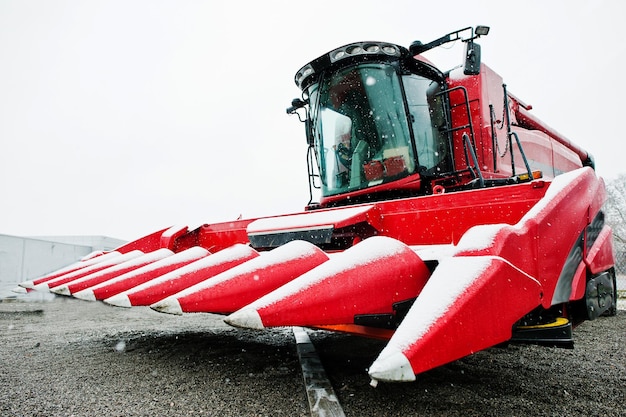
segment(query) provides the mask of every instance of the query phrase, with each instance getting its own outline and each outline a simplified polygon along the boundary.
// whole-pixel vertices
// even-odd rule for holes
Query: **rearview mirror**
[[[478,75],[480,72],[481,56],[481,52],[480,45],[474,42],[467,42],[465,63],[464,68],[464,74],[469,75]]]

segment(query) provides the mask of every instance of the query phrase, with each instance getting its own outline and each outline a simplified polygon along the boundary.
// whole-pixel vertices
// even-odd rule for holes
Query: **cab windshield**
[[[367,63],[342,69],[322,78],[321,82],[310,87],[309,92],[314,143],[322,187],[322,195],[334,195],[373,186],[401,178],[419,171],[435,167],[443,158],[440,142],[445,142],[433,124],[433,112],[442,113],[441,106],[427,100],[427,91],[433,81],[414,75],[404,76],[402,82],[393,65]],[[411,130],[417,136],[415,143],[411,140]],[[405,107],[404,89],[406,93],[408,106]],[[411,115],[407,118],[407,108]]]

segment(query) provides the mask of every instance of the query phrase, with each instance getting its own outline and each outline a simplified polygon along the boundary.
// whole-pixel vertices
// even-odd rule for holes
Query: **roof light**
[[[399,57],[401,55],[399,47],[391,44],[375,42],[368,42],[364,43],[358,43],[347,45],[332,51],[329,55],[331,62],[333,63],[346,58],[361,55],[382,55],[395,56]]]
[[[400,55],[398,48],[392,45],[384,45],[382,48],[383,52],[384,52],[389,55],[393,55],[398,56]]]
[[[345,57],[346,56],[346,52],[344,50],[340,50],[335,52],[333,53],[335,54],[331,54],[331,61],[335,62],[333,61],[339,60]]]
[[[478,25],[480,26],[476,26],[475,30],[475,34],[478,36],[484,36],[488,34],[490,29],[488,26],[484,26]]]
[[[311,64],[307,64],[307,65],[300,69],[297,73],[295,79],[296,77],[296,82],[298,86],[302,85],[303,80],[315,72]]]
[[[357,55],[365,52],[365,50],[359,45],[356,45],[346,48],[346,52],[351,55]]]
[[[306,88],[313,79],[315,77],[326,68],[344,60],[359,57],[366,59],[371,57],[380,59],[382,61],[391,61],[400,58],[409,52],[400,46],[394,44],[383,42],[367,41],[369,42],[357,42],[340,47],[319,57],[300,69],[295,76],[295,82],[299,88]],[[349,61],[342,61],[347,64],[352,63]]]

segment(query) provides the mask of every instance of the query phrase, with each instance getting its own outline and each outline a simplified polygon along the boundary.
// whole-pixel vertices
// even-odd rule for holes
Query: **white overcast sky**
[[[625,171],[623,120],[625,45],[621,37],[626,7],[623,1],[402,1],[386,0],[244,1],[126,0],[122,1],[0,0],[0,235],[105,235],[130,240],[175,223],[195,227],[203,223],[300,211],[307,202],[306,147],[302,125],[284,112],[293,97],[300,96],[292,77],[303,64],[338,46],[359,40],[383,40],[408,46],[414,39],[428,41],[465,26],[489,25],[492,32],[481,40],[483,61],[504,77],[510,91],[533,106],[535,115],[595,155],[599,174],[610,180]],[[460,62],[462,50],[453,48],[431,58],[445,70]]]

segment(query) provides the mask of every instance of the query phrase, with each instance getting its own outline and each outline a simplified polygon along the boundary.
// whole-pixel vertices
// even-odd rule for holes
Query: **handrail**
[[[510,135],[515,137],[517,146],[518,146],[519,150],[524,162],[526,169],[527,170],[529,179],[532,179],[533,177],[532,171],[529,164],[522,147],[518,134],[515,132],[510,132]]]
[[[469,100],[467,90],[464,86],[457,86],[437,93],[436,96],[443,96],[447,94],[447,99],[442,100],[442,104],[444,105],[444,113],[446,120],[447,127],[445,130],[449,137],[449,146],[451,150],[454,149],[451,133],[461,130],[467,129],[469,133],[470,142],[475,153],[475,141],[473,123],[471,115]],[[450,119],[452,115],[450,104],[450,93],[456,90],[459,90],[463,96],[464,103],[459,104],[459,106],[464,106],[466,111],[467,123],[468,124],[452,127],[452,120]],[[453,167],[456,161],[452,160]],[[451,157],[454,158],[453,152]]]
[[[480,169],[475,151],[471,144],[469,136],[465,132],[463,135],[463,140],[464,150],[466,161],[468,168],[473,175],[478,178],[480,187],[483,188],[485,187],[485,182]],[[470,156],[474,165],[473,167],[469,164],[469,160]],[[468,153],[468,147],[469,149],[469,156]]]
[[[310,198],[307,206],[313,205],[313,188],[319,189],[322,185],[315,185],[315,178],[321,179],[320,175],[315,173],[314,168],[314,150],[312,145],[310,145],[307,150],[307,166],[309,181],[309,194]]]
[[[507,132],[508,145],[511,150],[511,163],[512,175],[515,176],[516,175],[515,168],[513,148],[512,137],[515,137],[516,141],[518,147],[528,173],[529,178],[532,179],[533,177],[529,164],[522,147],[519,137],[516,132],[513,132],[511,128],[510,110],[509,106],[508,95],[506,84],[502,84],[504,96],[504,106],[506,122]]]

